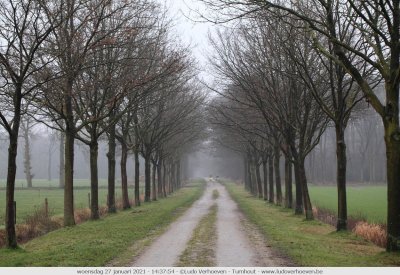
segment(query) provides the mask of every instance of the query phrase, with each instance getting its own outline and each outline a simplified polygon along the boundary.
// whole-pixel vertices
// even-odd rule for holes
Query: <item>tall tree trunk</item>
[[[65,134],[62,132],[60,132],[60,136],[59,153],[59,186],[60,188],[64,188],[65,184],[65,149],[64,145],[65,141]]]
[[[162,198],[164,194],[163,189],[163,180],[162,169],[162,165],[163,161],[160,159],[158,162],[156,167],[157,173],[158,195],[161,199]]]
[[[254,166],[252,160],[250,160],[249,163],[249,169],[248,173],[249,173],[250,190],[251,194],[255,196],[256,194],[256,190],[255,186],[256,186],[255,182],[254,171]]]
[[[278,205],[282,205],[282,190],[281,186],[280,167],[280,150],[279,146],[275,146],[274,151],[274,162],[275,174],[276,192],[276,204]]]
[[[139,156],[139,152],[137,148],[135,148],[134,155],[135,162],[134,160],[135,166],[134,184],[135,202],[135,206],[140,206],[141,202],[140,201],[140,167]]]
[[[275,197],[274,188],[274,170],[273,161],[273,157],[271,154],[269,161],[269,202],[272,203],[274,202],[274,195]]]
[[[268,158],[265,158],[263,161],[263,196],[265,201],[268,200]]]
[[[23,128],[24,146],[24,171],[27,183],[27,188],[32,188],[32,180],[33,176],[31,170],[32,169],[31,162],[31,157],[30,140],[29,138],[30,126],[28,121],[26,127],[24,124]]]
[[[393,109],[392,119],[389,121],[389,116],[384,121],[387,164],[387,195],[388,199],[387,226],[387,241],[386,250],[390,252],[399,251],[400,249],[400,202],[399,204],[400,196],[400,134],[398,117],[399,107]],[[396,97],[395,101],[388,103],[393,105],[399,101]]]
[[[189,179],[189,163],[188,156],[186,153],[183,157],[182,164],[182,171],[183,171],[181,175],[181,178],[186,181],[187,180]]]
[[[90,145],[90,165],[91,187],[91,220],[95,220],[99,219],[99,215],[98,196],[98,162],[97,164],[98,158],[98,143],[93,141]]]
[[[247,191],[249,191],[248,176],[248,166],[247,168],[248,163],[247,158],[244,157],[243,160],[244,173],[243,174],[244,176],[243,180],[244,186]]]
[[[152,200],[155,201],[157,200],[157,196],[156,179],[156,165],[153,161],[152,166],[152,195],[151,193],[152,197]]]
[[[145,202],[150,202],[151,200],[151,166],[150,155],[148,154],[146,155],[145,156]]]
[[[168,187],[167,178],[167,172],[168,174],[166,166],[165,161],[162,162],[163,170],[163,174],[162,172],[163,180],[163,197],[167,197],[167,185]]]
[[[177,187],[178,189],[182,187],[181,177],[182,179],[181,172],[181,159],[178,159],[176,162],[176,179]]]
[[[290,157],[285,156],[285,207],[288,208],[292,208],[293,206],[292,184],[292,164],[289,158]]]
[[[170,170],[170,193],[173,193],[175,189],[175,162],[173,161],[171,161]]]
[[[260,170],[260,165],[256,162],[255,164],[257,184],[257,187],[258,197],[261,198],[263,197],[263,193],[262,186]]]
[[[74,157],[74,143],[75,139],[74,134],[74,130],[69,128],[69,122],[67,125],[65,136],[65,159],[64,164],[65,162],[64,169],[65,180],[64,191],[64,226],[70,226],[75,225],[74,214],[74,207],[73,184],[73,179]]]
[[[254,187],[252,173],[252,166],[251,161],[248,157],[247,166],[248,172],[247,170],[248,177],[248,181],[249,189],[250,193],[254,195]]]
[[[248,167],[248,162],[247,157],[244,161],[244,181],[245,189],[250,192],[249,178]]]
[[[116,147],[115,124],[113,124],[110,128],[108,134],[108,151],[107,155],[108,163],[108,192],[107,201],[108,213],[115,213],[116,211],[115,198],[115,181],[116,159]]]
[[[347,164],[346,153],[346,147],[344,135],[344,126],[337,124],[335,125],[336,135],[336,143],[337,165],[337,180],[338,202],[338,210],[337,231],[343,230],[347,230],[347,209],[346,186],[346,168]]]
[[[300,173],[299,165],[296,161],[294,165],[295,179],[295,184],[296,188],[295,197],[296,195],[295,213],[296,215],[300,215],[303,214],[303,200],[302,189]]]
[[[16,112],[14,118],[18,118],[14,122],[13,128],[11,133],[9,137],[8,160],[7,180],[6,195],[6,237],[7,247],[12,248],[17,248],[17,243],[15,227],[15,220],[16,210],[14,206],[14,200],[15,180],[17,167],[16,162],[18,143],[18,134],[19,130],[20,114]]]
[[[307,181],[304,162],[304,158],[303,160],[300,160],[299,167],[299,173],[303,198],[303,203],[306,216],[306,220],[313,220],[314,218],[312,210],[312,206],[309,194]]]
[[[120,165],[121,175],[121,179],[122,197],[123,209],[127,209],[131,207],[130,205],[128,191],[127,166],[128,150],[127,145],[123,142],[121,142],[121,156]]]
[[[73,80],[69,79],[67,82],[67,88],[66,92],[64,96],[64,103],[66,112],[65,127],[66,125],[65,132],[65,164],[64,169],[65,167],[64,175],[65,173],[64,194],[64,226],[70,226],[75,225],[74,212],[73,180],[74,166],[74,152],[75,130],[75,126],[74,122],[72,102],[73,86]]]

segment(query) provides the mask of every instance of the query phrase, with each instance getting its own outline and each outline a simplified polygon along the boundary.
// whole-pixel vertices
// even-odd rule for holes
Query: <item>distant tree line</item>
[[[347,179],[349,183],[365,186],[367,185],[386,184],[385,146],[383,137],[381,136],[383,126],[378,117],[373,112],[372,107],[368,107],[365,111],[365,115],[350,120],[345,134],[345,138],[347,146]],[[306,165],[308,172],[310,182],[314,184],[334,184],[336,179],[336,155],[334,132],[333,127],[329,127],[321,137],[320,143],[316,147],[310,154],[306,160]]]

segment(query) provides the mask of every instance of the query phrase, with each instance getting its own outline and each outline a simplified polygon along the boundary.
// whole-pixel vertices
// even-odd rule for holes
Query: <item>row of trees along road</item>
[[[254,192],[261,192],[261,186],[257,170],[253,180],[251,170],[257,169],[260,162],[264,164],[264,171],[268,172],[265,163],[282,152],[286,159],[286,166],[294,165],[296,184],[296,213],[305,208],[307,220],[312,218],[304,167],[304,158],[314,147],[328,122],[335,128],[336,142],[338,200],[338,230],[346,229],[347,219],[346,184],[346,146],[344,136],[346,128],[354,110],[370,104],[382,120],[386,147],[388,199],[387,234],[387,251],[398,251],[400,247],[400,145],[399,102],[400,64],[400,1],[316,0],[294,1],[251,1],[199,0],[209,6],[208,20],[219,22],[238,20],[240,27],[218,39],[213,40],[216,56],[214,65],[225,85],[217,90],[221,97],[212,108],[218,111],[212,120],[219,126],[217,131],[220,136],[231,137],[229,145],[245,155],[248,170],[246,186]],[[383,87],[383,94],[379,94],[377,87]],[[291,206],[289,194],[286,205]],[[270,182],[269,191],[273,192],[273,186]],[[270,180],[273,169],[269,166]],[[277,204],[281,200],[278,193]],[[287,181],[292,177],[287,174]],[[243,141],[238,143],[236,137]]]
[[[139,190],[139,153],[145,158],[145,201],[165,196],[181,185],[180,165],[182,156],[202,138],[203,127],[202,106],[205,98],[196,84],[196,70],[187,49],[179,45],[170,34],[170,22],[163,8],[155,1],[148,0],[114,1],[108,0],[80,1],[2,0],[0,4],[0,71],[0,124],[8,134],[9,140],[6,197],[6,235],[8,248],[16,248],[14,195],[18,138],[22,120],[40,123],[60,132],[64,142],[60,148],[64,149],[61,159],[64,164],[64,226],[74,226],[74,140],[78,140],[90,148],[91,219],[99,219],[98,192],[98,169],[97,165],[99,140],[104,139],[108,140],[108,212],[115,212],[115,185],[116,147],[119,142],[123,150],[120,166],[122,177],[123,207],[129,209],[126,158],[132,151],[135,155],[135,203],[140,205]],[[151,185],[151,165],[153,165],[153,189]],[[30,126],[23,124],[23,129]]]

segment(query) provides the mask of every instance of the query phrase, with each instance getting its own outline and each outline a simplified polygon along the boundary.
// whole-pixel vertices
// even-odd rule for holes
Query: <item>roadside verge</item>
[[[204,180],[189,184],[167,198],[144,204],[140,207],[131,209],[107,216],[99,221],[89,221],[74,227],[64,228],[34,239],[16,250],[0,249],[0,266],[104,266],[113,261],[120,263],[124,262],[124,253],[135,243],[147,238],[149,234],[161,234],[168,225],[177,218],[199,198],[204,190],[205,183]],[[129,258],[133,257],[130,253]]]
[[[323,223],[319,221],[305,221],[303,217],[294,215],[292,210],[272,205],[260,199],[254,197],[244,190],[243,186],[232,183],[224,183],[232,197],[237,203],[239,207],[252,223],[258,226],[261,231],[266,237],[271,245],[281,251],[294,261],[298,266],[320,266],[324,267],[331,266],[400,266],[400,253],[387,253],[381,248],[376,246],[349,232],[336,232],[334,227]]]

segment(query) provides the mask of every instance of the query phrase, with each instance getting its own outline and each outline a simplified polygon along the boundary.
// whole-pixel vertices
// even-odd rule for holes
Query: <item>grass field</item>
[[[244,190],[243,186],[239,186],[234,184],[226,184],[228,190],[243,212],[253,223],[257,225],[266,236],[272,247],[276,247],[294,261],[296,265],[309,266],[400,266],[400,253],[387,253],[382,249],[360,238],[349,232],[345,232],[337,233],[334,227],[318,221],[305,221],[303,216],[298,216],[294,215],[292,210],[288,210],[281,207],[274,206],[260,199],[254,197]]]
[[[348,215],[357,218],[363,218],[372,223],[386,223],[387,207],[387,190],[386,186],[377,186],[355,187],[349,186],[347,189]],[[337,211],[337,188],[333,186],[329,186],[325,187],[321,186],[314,186],[310,185],[310,196],[313,204],[318,207],[331,210],[335,214]]]
[[[33,188],[58,188],[59,184],[59,183],[58,179],[54,179],[50,181],[46,179],[34,179],[33,182]],[[90,183],[88,179],[74,179],[74,186],[77,187],[89,187]],[[27,188],[27,184],[25,179],[16,179],[15,186],[17,189],[20,188]],[[107,186],[107,180],[105,179],[99,179],[99,186]],[[6,180],[4,179],[0,179],[0,188],[5,188],[6,186]],[[116,184],[120,183],[117,180]]]
[[[183,213],[202,193],[204,181],[197,182],[181,189],[167,198],[149,203],[144,203],[141,207],[119,212],[96,221],[89,221],[76,226],[53,231],[46,235],[34,239],[16,250],[0,249],[0,266],[105,266],[112,262],[119,266],[127,265],[141,249],[130,249],[140,242],[145,244],[150,235],[160,235],[169,224]]]
[[[48,198],[49,210],[52,215],[58,215],[63,213],[63,201],[64,193],[63,189],[57,188],[58,184],[58,181],[37,180],[34,184],[35,188],[33,189],[15,189],[15,199],[17,203],[17,223],[23,222],[26,216],[32,213],[35,208],[40,208],[44,203],[45,198]],[[90,185],[89,180],[75,180],[74,183],[75,188],[74,192],[75,208],[78,209],[88,207],[88,193],[90,193]],[[108,193],[106,188],[107,184],[106,180],[100,180],[99,197],[99,205],[106,205],[107,192]],[[5,190],[0,190],[0,228],[4,225],[5,207]],[[119,184],[116,187],[116,197],[117,199],[123,195]],[[133,188],[129,189],[131,197],[133,196]],[[23,182],[25,185],[25,181],[17,182],[17,186]],[[4,186],[4,182],[1,182],[0,186]]]

